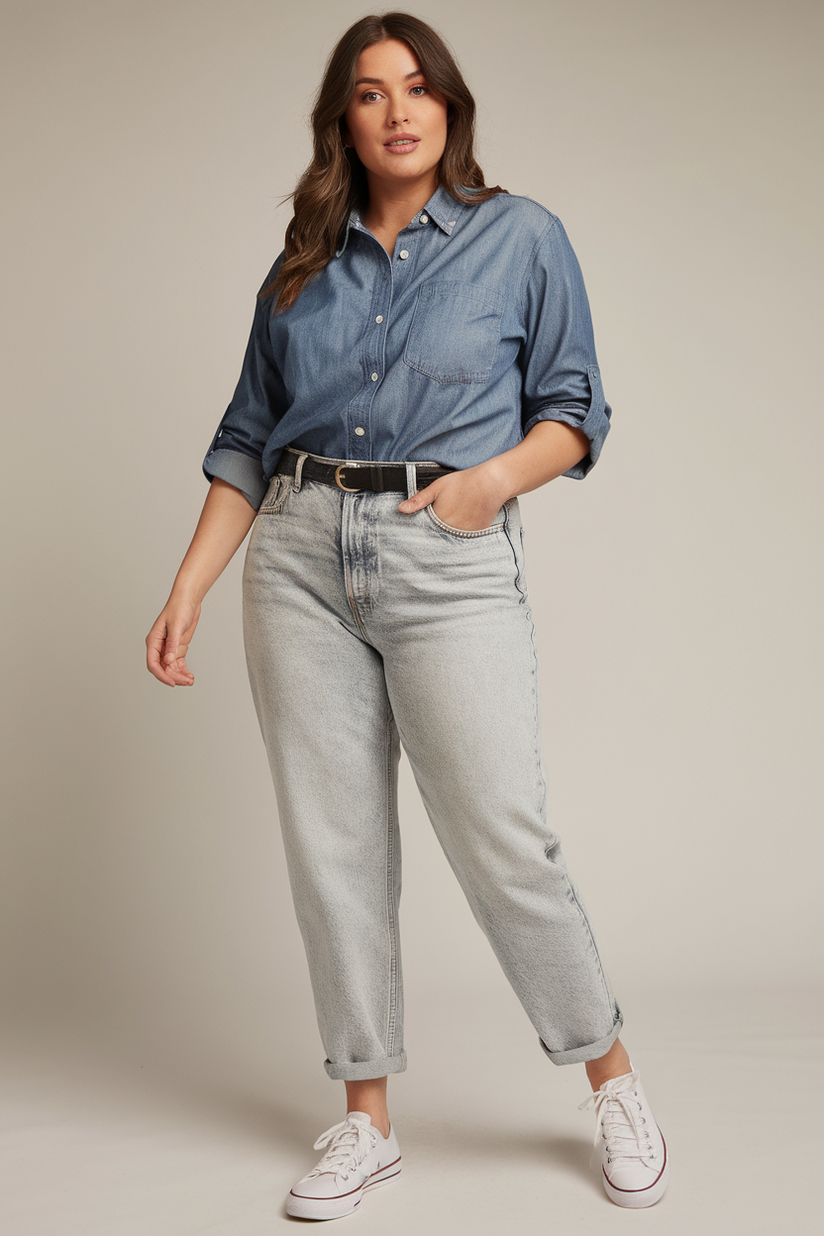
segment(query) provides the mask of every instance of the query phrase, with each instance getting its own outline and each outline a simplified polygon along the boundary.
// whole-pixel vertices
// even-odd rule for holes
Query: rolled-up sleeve
[[[578,479],[585,477],[597,460],[610,427],[611,408],[605,401],[595,350],[589,304],[579,264],[561,223],[553,215],[537,243],[528,267],[522,301],[525,341],[522,354],[522,428],[524,435],[541,420],[556,420],[582,431],[590,440],[589,454],[564,475]]]
[[[272,296],[258,295],[253,322],[240,376],[232,399],[222,419],[203,462],[203,471],[208,479],[219,477],[239,489],[255,509],[259,508],[267,491],[269,480],[264,471],[262,461],[265,446],[283,414],[286,404],[285,388],[273,356],[268,324],[272,311]],[[278,262],[263,285],[267,287],[276,276]]]

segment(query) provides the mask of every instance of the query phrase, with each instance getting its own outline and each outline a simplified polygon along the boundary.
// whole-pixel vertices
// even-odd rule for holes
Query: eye
[[[370,102],[380,97],[377,91],[366,91],[362,96],[362,100],[365,102]]]
[[[416,97],[420,97],[427,93],[427,88],[422,85],[416,85],[411,88],[411,92]]]

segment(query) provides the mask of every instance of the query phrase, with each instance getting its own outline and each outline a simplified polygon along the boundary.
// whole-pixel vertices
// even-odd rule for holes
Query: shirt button
[[[375,382],[377,381],[379,376],[378,373],[374,372],[371,375],[371,379],[374,383]]]
[[[428,216],[424,214],[423,213],[420,217],[420,224],[424,224],[428,223]]]
[[[365,433],[365,429],[362,427],[355,427],[355,434],[362,437]]]
[[[382,315],[378,315],[375,320],[377,324],[381,324],[384,320]]]
[[[401,260],[407,259],[409,255],[408,251],[404,249],[400,251],[399,256]]]

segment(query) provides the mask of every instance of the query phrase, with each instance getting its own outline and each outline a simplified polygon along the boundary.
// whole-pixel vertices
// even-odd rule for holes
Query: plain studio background
[[[447,1],[413,6],[451,41],[479,102],[480,159],[489,180],[542,201],[563,219],[584,269],[615,432],[587,482],[561,481],[524,498],[530,588],[539,630],[551,815],[590,910],[627,1024],[625,1034],[677,1158],[671,1192],[657,1209],[631,1218],[609,1205],[586,1168],[590,1121],[574,1109],[587,1092],[582,1069],[552,1069],[508,988],[439,851],[405,766],[402,811],[405,857],[404,932],[410,1071],[392,1083],[407,1171],[396,1189],[376,1192],[357,1219],[361,1231],[546,1230],[547,1222],[599,1233],[636,1223],[656,1232],[812,1230],[816,1046],[820,1045],[819,571],[821,182],[815,167],[821,10],[814,2]],[[191,656],[197,686],[169,692],[144,671],[143,638],[166,596],[206,491],[199,465],[236,382],[258,285],[280,248],[290,210],[279,204],[310,156],[306,118],[328,51],[364,6],[346,2],[5,0],[2,35],[5,202],[3,277],[5,740],[2,1002],[6,1025],[7,1232],[253,1236],[283,1225],[282,1194],[312,1164],[311,1140],[341,1115],[342,1088],[325,1078],[301,943],[293,920],[269,775],[247,684],[240,629],[240,554],[207,600]]]

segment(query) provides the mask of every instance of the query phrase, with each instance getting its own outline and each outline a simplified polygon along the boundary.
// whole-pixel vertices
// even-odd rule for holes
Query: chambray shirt
[[[275,314],[273,295],[260,294],[237,388],[204,460],[204,473],[235,485],[257,510],[285,445],[330,458],[351,461],[432,461],[458,469],[474,466],[515,446],[538,421],[553,420],[581,429],[590,441],[589,454],[566,475],[583,478],[595,462],[609,428],[610,407],[605,403],[596,357],[588,302],[579,266],[560,220],[529,198],[501,194],[474,206],[461,204],[441,187],[399,234],[391,257],[353,212],[337,253],[285,313]],[[275,279],[282,255],[267,276],[264,289]]]

